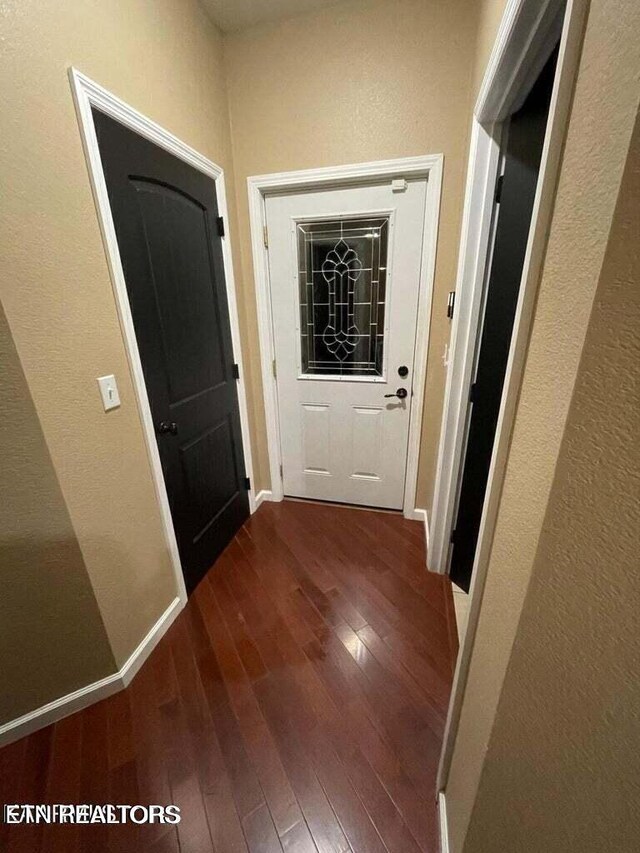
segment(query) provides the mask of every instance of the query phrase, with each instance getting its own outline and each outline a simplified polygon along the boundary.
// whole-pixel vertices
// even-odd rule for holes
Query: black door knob
[[[162,435],[165,434],[177,435],[178,431],[177,423],[173,422],[167,421],[162,421],[157,425],[158,433]]]
[[[404,399],[407,397],[408,393],[406,389],[401,387],[397,389],[396,393],[384,394],[385,398],[397,397],[399,399]]]

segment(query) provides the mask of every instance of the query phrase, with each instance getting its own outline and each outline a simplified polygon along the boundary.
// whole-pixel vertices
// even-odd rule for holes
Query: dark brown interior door
[[[471,407],[469,429],[456,519],[453,533],[450,572],[451,580],[468,592],[470,584],[509,352],[535,196],[557,58],[557,48],[545,66],[520,110],[510,117],[505,155],[505,167],[501,184],[496,232],[475,378],[470,394]]]
[[[93,113],[137,340],[187,589],[192,590],[249,514],[232,346],[217,209],[215,181],[97,110]]]

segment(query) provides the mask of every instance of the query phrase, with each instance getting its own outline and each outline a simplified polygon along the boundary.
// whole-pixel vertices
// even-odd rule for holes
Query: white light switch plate
[[[105,411],[107,411],[120,406],[120,398],[114,374],[101,377],[97,379]]]

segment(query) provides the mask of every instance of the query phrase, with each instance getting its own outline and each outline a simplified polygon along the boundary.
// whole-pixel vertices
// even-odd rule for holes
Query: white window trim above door
[[[294,190],[338,188],[352,185],[406,178],[427,178],[416,339],[414,351],[414,377],[409,429],[407,463],[403,507],[404,517],[423,521],[428,538],[426,511],[415,504],[431,313],[443,166],[443,154],[430,155],[256,176],[247,178],[254,275],[258,313],[259,338],[271,486],[270,500],[279,501],[284,497],[281,469],[280,428],[276,381],[274,374],[274,348],[268,254],[265,237],[266,231],[265,199],[268,195]]]
[[[214,180],[219,214],[225,220],[226,235],[221,238],[234,360],[240,369],[237,383],[239,410],[246,475],[250,478],[251,486],[248,492],[250,511],[255,512],[256,505],[246,392],[240,337],[235,283],[228,231],[228,216],[223,169],[168,132],[76,69],[71,66],[69,76],[87,164],[120,322],[145,440],[165,537],[176,581],[178,596],[182,604],[186,603],[187,596],[177,544],[155,433],[120,256],[92,113],[94,107]]]

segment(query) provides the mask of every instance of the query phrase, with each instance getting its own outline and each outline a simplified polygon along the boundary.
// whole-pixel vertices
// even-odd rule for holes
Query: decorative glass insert
[[[381,217],[297,223],[302,373],[308,375],[359,376],[382,376],[389,217]]]

